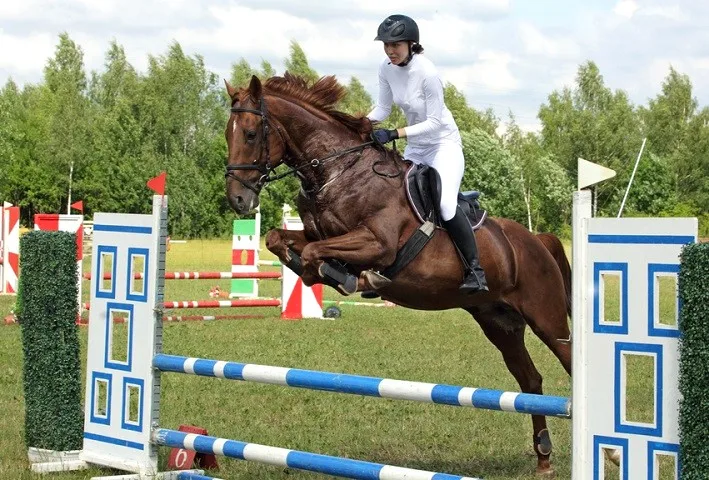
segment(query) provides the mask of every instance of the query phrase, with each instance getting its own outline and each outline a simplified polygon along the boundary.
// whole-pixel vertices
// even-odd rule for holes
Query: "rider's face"
[[[398,42],[384,43],[384,50],[392,64],[397,65],[403,62],[408,58],[409,52],[409,46],[408,42],[402,41]]]

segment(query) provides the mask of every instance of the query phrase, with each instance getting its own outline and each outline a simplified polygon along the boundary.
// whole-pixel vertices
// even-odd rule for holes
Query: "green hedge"
[[[679,324],[682,336],[680,342],[680,391],[682,398],[680,405],[680,460],[683,480],[707,479],[709,474],[709,260],[709,243],[686,246],[683,250],[679,275],[679,295],[682,302]]]
[[[23,236],[20,241],[21,274],[19,279],[18,318],[21,324],[24,357],[23,374],[26,412],[25,425],[26,446],[62,451],[81,449],[83,425],[80,350],[76,321],[78,313],[78,280],[75,234],[45,231],[32,231]]]

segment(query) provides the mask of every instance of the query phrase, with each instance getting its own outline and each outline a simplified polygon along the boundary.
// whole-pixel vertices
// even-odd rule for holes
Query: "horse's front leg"
[[[301,277],[307,286],[311,286],[317,283],[324,283],[333,287],[345,294],[348,289],[353,293],[356,289],[356,285],[354,280],[347,277],[348,274],[339,266],[330,266],[329,269],[339,269],[335,273],[335,278],[329,278],[318,273],[306,272],[303,268],[301,258],[301,253],[309,241],[305,236],[303,230],[291,230],[275,229],[268,232],[266,239],[266,245],[269,251],[277,255],[283,265],[287,267],[297,275]],[[349,284],[346,288],[343,284]]]
[[[305,285],[311,286],[317,283],[323,283],[336,289],[345,295],[353,293],[357,290],[357,279],[346,271],[342,266],[332,263],[325,266],[322,271],[317,272],[309,271],[304,271],[300,254],[309,242],[305,237],[303,231],[275,229],[268,232],[266,239],[266,246],[272,253],[276,254],[283,264],[303,279]]]
[[[281,261],[284,264],[288,263],[291,259],[290,249],[300,256],[305,246],[310,242],[306,238],[303,230],[296,230],[274,229],[268,232],[266,236],[265,244],[268,250],[275,254]]]
[[[365,268],[380,268],[393,263],[396,255],[396,236],[389,238],[376,235],[368,226],[360,226],[347,234],[309,243],[304,247],[301,255],[304,280],[308,286],[308,281],[314,278],[324,278],[326,284],[333,286],[346,295],[354,293],[357,289],[357,285],[361,284],[356,277],[335,268],[327,259],[334,259]]]

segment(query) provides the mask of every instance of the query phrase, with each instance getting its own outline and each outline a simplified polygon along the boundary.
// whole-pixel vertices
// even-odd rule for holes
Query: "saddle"
[[[416,257],[433,236],[436,227],[444,228],[439,210],[441,186],[440,175],[435,169],[423,164],[414,164],[407,170],[405,186],[407,197],[412,209],[422,224],[412,235],[397,253],[394,263],[380,272],[380,276],[387,281],[392,278]],[[475,230],[480,228],[487,216],[487,212],[481,208],[478,201],[479,191],[458,193],[458,205],[466,215]]]
[[[439,227],[443,228],[442,221],[439,210],[441,185],[440,175],[435,169],[423,164],[412,164],[406,172],[406,191],[409,202],[418,219],[423,223],[429,221]],[[487,216],[487,211],[481,208],[478,199],[481,194],[477,191],[458,192],[458,205],[466,215],[474,230],[478,230]]]

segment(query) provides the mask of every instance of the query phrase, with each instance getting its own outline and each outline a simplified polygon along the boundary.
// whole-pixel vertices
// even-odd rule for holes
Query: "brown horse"
[[[390,280],[376,273],[393,263],[398,251],[421,224],[407,202],[403,173],[407,165],[396,152],[369,143],[370,121],[336,111],[334,107],[346,92],[333,77],[324,77],[312,85],[287,73],[282,77],[273,77],[262,83],[254,76],[247,88],[239,90],[226,83],[232,106],[226,129],[228,156],[226,188],[228,200],[235,211],[243,215],[258,206],[261,186],[280,177],[272,170],[283,162],[299,177],[302,186],[297,207],[304,225],[304,231],[270,230],[265,245],[285,263],[300,271],[306,285],[325,282],[322,275],[334,259],[344,263],[357,280],[358,290],[375,290],[385,299],[405,307],[427,310],[461,308],[472,314],[489,340],[501,351],[505,363],[524,393],[542,394],[542,377],[531,360],[523,339],[526,324],[547,345],[570,375],[571,371],[571,352],[568,340],[570,336],[567,317],[570,306],[570,266],[559,240],[547,234],[541,240],[515,221],[489,217],[475,235],[490,291],[466,296],[457,291],[464,271],[456,250],[446,231],[438,228],[418,256]],[[538,459],[537,472],[552,473],[549,459],[552,447],[544,416],[532,415],[534,446]],[[298,254],[301,263],[293,263]]]

